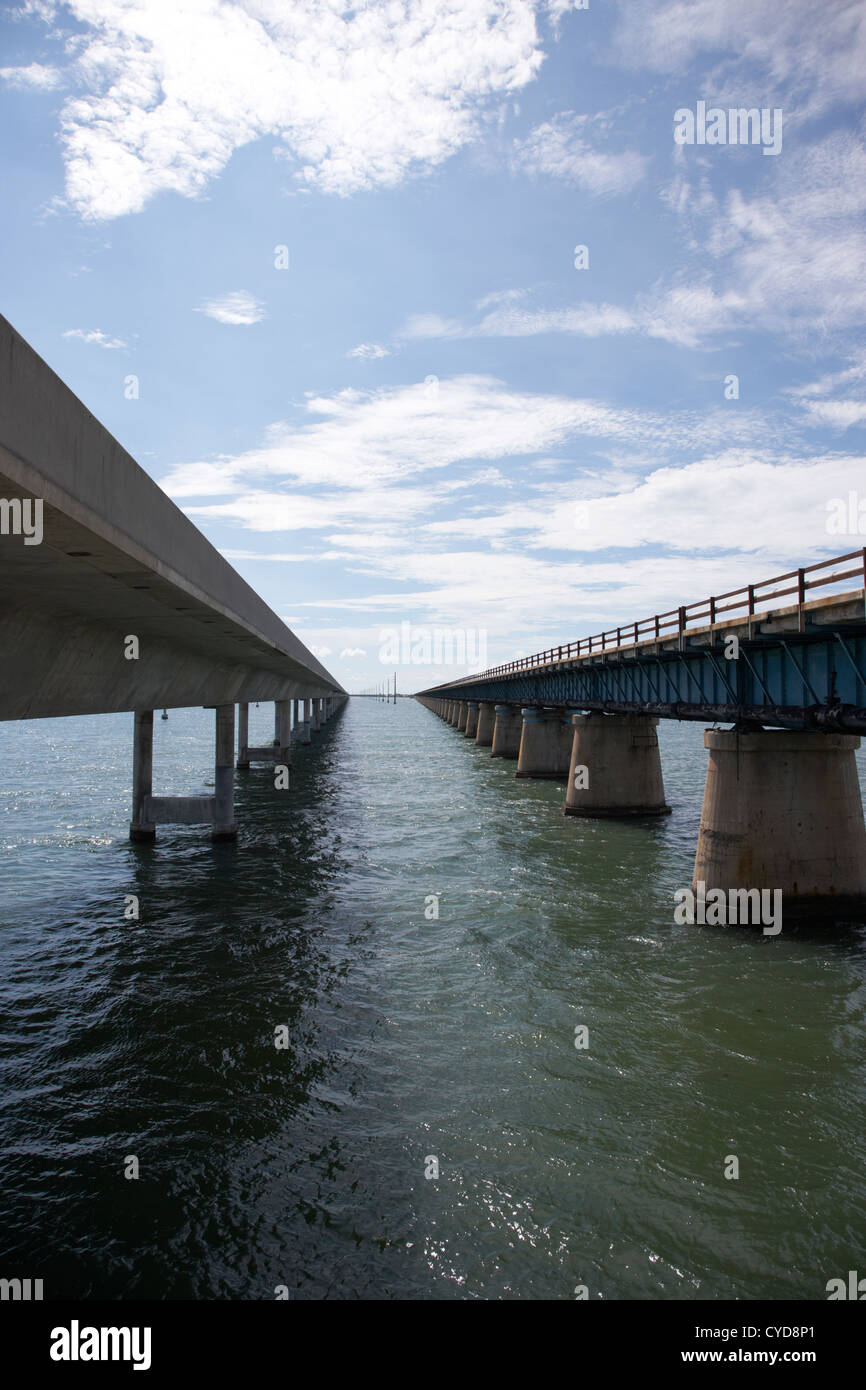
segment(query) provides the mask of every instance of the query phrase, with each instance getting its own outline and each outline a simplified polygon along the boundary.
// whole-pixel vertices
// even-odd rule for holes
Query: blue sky
[[[579,7],[568,0],[374,0],[349,7],[324,0],[35,0],[0,15],[0,116],[3,131],[2,312],[346,686],[360,691],[385,677],[382,651],[394,629],[453,629],[488,665],[866,545],[866,347],[865,7],[789,0],[632,0]],[[677,144],[674,112],[709,107],[781,111],[782,149],[766,155],[762,144]],[[865,504],[858,534],[828,533],[828,507],[853,489]],[[401,689],[419,689],[450,677],[454,668],[409,663],[397,671]],[[575,247],[588,248],[588,267],[575,268]]]

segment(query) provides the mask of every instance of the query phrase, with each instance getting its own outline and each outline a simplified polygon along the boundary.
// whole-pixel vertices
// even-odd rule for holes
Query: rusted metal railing
[[[795,595],[801,631],[804,625],[803,607],[811,590],[857,578],[866,591],[866,547],[856,551],[794,570],[759,583],[749,585],[600,633],[492,668],[471,677],[473,682],[491,677],[539,668],[582,657],[598,655],[645,641],[659,642],[677,637],[682,644],[689,627],[712,626],[737,614],[749,619],[756,617],[759,607]],[[853,568],[820,577],[807,577],[851,561],[857,562]]]

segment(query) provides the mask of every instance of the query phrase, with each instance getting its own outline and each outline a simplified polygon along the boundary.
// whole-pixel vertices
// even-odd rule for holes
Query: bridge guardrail
[[[802,628],[802,609],[810,590],[858,578],[866,591],[866,547],[785,573],[755,584],[748,585],[596,634],[491,668],[472,677],[476,681],[499,675],[543,667],[555,663],[616,650],[624,645],[636,645],[642,640],[661,640],[676,636],[682,639],[690,623],[705,617],[710,627],[717,622],[720,614],[733,615],[739,610],[742,617],[755,617],[764,606],[778,599],[795,595]],[[818,578],[806,577],[853,560],[858,562],[855,567]],[[787,584],[783,589],[772,586]]]

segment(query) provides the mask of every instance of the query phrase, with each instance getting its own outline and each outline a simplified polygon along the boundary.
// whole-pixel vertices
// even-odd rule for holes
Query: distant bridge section
[[[193,706],[223,706],[251,701],[320,700],[345,695],[340,685],[2,316],[0,321],[0,720]]]
[[[704,744],[709,756],[692,886],[674,894],[686,914],[673,920],[718,926],[748,921],[773,937],[782,930],[782,910],[808,922],[866,922],[866,828],[855,756],[866,721],[866,548],[555,648],[417,694],[418,701],[454,728],[478,753],[489,748],[491,758],[515,760],[517,778],[553,779],[567,788],[562,812],[575,820],[617,818],[645,821],[677,811],[666,800],[656,727],[660,718],[732,722],[730,730],[705,729]]]
[[[829,732],[866,732],[866,548],[656,615],[420,692],[425,697],[644,715],[683,720],[721,720],[747,725]]]

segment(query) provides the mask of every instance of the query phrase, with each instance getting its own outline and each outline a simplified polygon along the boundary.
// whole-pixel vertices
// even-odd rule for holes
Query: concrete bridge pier
[[[295,741],[299,743],[310,743],[309,726],[305,716],[305,701],[298,699],[294,699],[294,733]]]
[[[133,811],[129,834],[130,841],[145,842],[155,840],[156,824],[146,818],[145,808],[152,794],[153,740],[153,710],[134,712],[133,787]]]
[[[731,731],[705,731],[704,740],[709,756],[693,883],[724,890],[739,889],[781,890],[783,910],[802,913],[855,910],[859,916],[866,911],[866,827],[854,753],[861,740],[855,735],[778,730]]]
[[[467,705],[467,713],[464,734],[465,737],[474,739],[476,735],[478,712],[478,702],[469,701]]]
[[[452,701],[449,708],[448,721],[452,728],[456,726],[459,713],[459,702],[455,701]]]
[[[310,700],[305,700],[300,702],[301,706],[301,718],[296,727],[296,734],[297,742],[301,744],[308,744],[311,742],[310,721]]]
[[[152,842],[155,838],[157,824],[211,824],[213,841],[234,840],[237,834],[233,807],[234,779],[235,708],[233,704],[215,706],[215,758],[213,795],[181,797],[154,797],[152,792],[153,746],[153,710],[134,711],[133,787],[133,811],[129,834],[132,842]]]
[[[568,790],[563,810],[566,815],[593,817],[617,817],[661,815],[670,813],[671,808],[665,803],[662,773],[656,730],[658,717],[639,715],[611,715],[594,713],[572,715],[573,741],[568,777]]]
[[[560,709],[524,708],[522,712],[522,728],[516,776],[521,778],[566,780],[569,771],[573,742],[573,728],[570,721],[570,712],[564,712]]]
[[[276,756],[278,764],[289,767],[289,779],[290,787],[292,782],[291,759],[292,750],[291,715],[291,700],[286,700],[276,701],[276,716],[277,738]]]
[[[231,705],[216,706],[216,739],[214,783],[212,841],[227,841],[236,839],[237,832],[234,816],[234,754],[235,732],[235,706]]]
[[[508,704],[495,704],[495,719],[490,756],[496,758],[518,759],[522,732],[522,717],[519,707]]]
[[[237,770],[248,770],[250,766],[247,750],[249,733],[249,702],[241,702],[238,706]]]
[[[291,786],[291,700],[275,701],[275,737],[271,745],[253,746],[248,744],[248,704],[239,704],[237,769],[248,770],[253,762],[288,766]]]
[[[476,734],[476,746],[488,746],[492,744],[495,720],[495,707],[492,701],[480,701],[478,707]]]
[[[310,710],[310,726],[311,732],[318,732],[321,726],[320,713],[320,699],[314,698],[307,703]]]
[[[456,723],[456,728],[465,734],[468,714],[468,702],[462,701],[458,705],[458,709]]]

